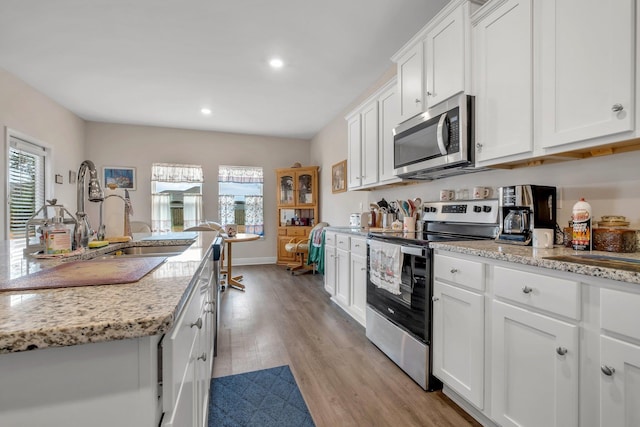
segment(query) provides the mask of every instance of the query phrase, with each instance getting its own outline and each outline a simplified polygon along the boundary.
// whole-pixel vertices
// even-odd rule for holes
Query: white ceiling
[[[309,139],[375,82],[392,65],[390,59],[448,0],[46,0],[0,0],[0,66],[86,120],[161,126]],[[272,70],[267,62],[274,55],[286,61],[281,70]],[[213,114],[204,117],[200,112],[201,107],[209,107]]]

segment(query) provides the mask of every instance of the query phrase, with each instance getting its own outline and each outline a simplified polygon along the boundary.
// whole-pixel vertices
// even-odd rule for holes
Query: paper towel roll
[[[124,236],[124,222],[125,202],[121,197],[124,197],[124,189],[105,189],[105,199],[103,203],[103,215],[105,227],[105,235],[108,237]],[[120,196],[119,197],[107,197],[111,195]]]

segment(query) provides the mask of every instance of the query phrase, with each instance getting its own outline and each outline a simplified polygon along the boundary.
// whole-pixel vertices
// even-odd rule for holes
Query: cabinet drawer
[[[635,339],[640,340],[640,310],[640,294],[607,289],[600,289],[601,307],[601,327],[612,332],[622,334]]]
[[[499,267],[495,267],[494,274],[495,279],[494,290],[496,296],[518,302],[522,304],[551,312],[577,320],[580,316],[580,287],[578,282],[571,281],[538,274]]]
[[[336,237],[336,247],[343,250],[350,251],[350,239],[348,235],[342,234],[337,234]]]
[[[466,260],[437,254],[434,258],[434,273],[435,277],[466,287],[482,291],[485,289],[484,269],[484,264],[480,262]]]
[[[287,235],[290,236],[306,236],[309,234],[309,230],[305,228],[291,228],[287,229]]]
[[[352,254],[363,256],[366,256],[366,240],[352,237],[350,239],[350,250]]]
[[[278,235],[281,236],[286,236],[287,234],[287,229],[285,228],[278,228]]]
[[[325,245],[331,246],[335,246],[336,244],[337,239],[336,238],[336,233],[332,232],[329,232],[325,231]]]

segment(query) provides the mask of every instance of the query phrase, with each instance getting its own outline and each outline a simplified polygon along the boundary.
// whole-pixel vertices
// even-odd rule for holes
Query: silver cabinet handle
[[[615,369],[606,365],[602,365],[601,368],[602,373],[608,376],[612,376],[615,372]]]
[[[480,143],[476,143],[476,148],[479,150],[481,150],[483,146],[484,145]]]
[[[557,354],[562,356],[567,354],[568,350],[566,348],[562,347],[558,347],[556,350]]]
[[[614,112],[618,112],[623,111],[624,108],[622,104],[617,103],[612,106],[612,111]]]
[[[201,356],[197,357],[197,361],[198,360],[206,361],[207,359],[206,353],[203,353]]]
[[[191,328],[195,326],[199,329],[203,328],[202,327],[202,319],[200,318],[198,318],[196,322],[192,323],[191,324],[190,326]]]
[[[364,271],[366,270],[366,267],[360,267],[362,268],[359,270]]]
[[[417,98],[415,100],[416,105],[417,104],[421,103],[421,100]]]
[[[432,93],[429,91],[426,92],[427,96],[432,96]]]
[[[455,268],[451,268],[450,272],[451,274],[455,274],[455,273],[459,272],[459,270]]]
[[[356,247],[360,247],[360,245],[358,244],[353,245]]]
[[[533,289],[527,286],[525,286],[522,288],[522,292],[526,294],[532,293]]]
[[[435,302],[439,300],[439,298],[435,296],[433,296],[432,299],[433,302]]]
[[[341,244],[345,243],[342,241],[337,242],[340,244]]]

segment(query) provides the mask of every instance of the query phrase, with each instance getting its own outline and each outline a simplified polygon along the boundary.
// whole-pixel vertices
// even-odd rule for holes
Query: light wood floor
[[[441,392],[426,393],[379,350],[367,340],[364,329],[331,301],[322,284],[322,276],[309,274],[292,277],[283,267],[272,265],[259,266],[245,266],[234,268],[234,273],[243,274],[246,292],[230,288],[223,292],[221,300],[221,322],[218,343],[218,354],[214,363],[213,378],[289,364],[317,426],[480,426]]]

